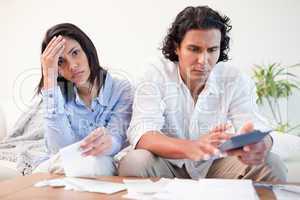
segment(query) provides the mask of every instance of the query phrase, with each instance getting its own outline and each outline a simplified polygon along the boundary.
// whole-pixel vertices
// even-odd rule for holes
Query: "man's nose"
[[[208,54],[205,50],[204,52],[201,52],[198,56],[198,61],[199,63],[204,65],[208,63]]]

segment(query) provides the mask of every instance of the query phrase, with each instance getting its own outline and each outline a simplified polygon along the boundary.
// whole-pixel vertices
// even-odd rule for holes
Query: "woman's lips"
[[[80,71],[80,72],[73,73],[72,77],[76,79],[79,78],[80,78],[84,71]]]

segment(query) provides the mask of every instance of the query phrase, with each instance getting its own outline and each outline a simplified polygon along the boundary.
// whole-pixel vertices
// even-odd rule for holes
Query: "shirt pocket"
[[[195,109],[199,112],[207,114],[214,114],[218,113],[221,107],[220,102],[221,104],[220,97],[221,96],[214,94],[208,94],[206,95],[199,95]]]
[[[107,107],[103,107],[99,110],[101,111],[97,114],[96,120],[96,124],[97,122],[98,127],[104,126],[105,127],[107,126],[111,119],[111,117],[113,113],[112,109],[111,109]]]
[[[210,95],[204,96],[199,97],[196,106],[196,112],[192,119],[192,124],[193,130],[197,130],[201,133],[206,133],[218,125],[226,123],[226,113],[222,113],[221,108],[221,99],[219,95],[211,94]]]
[[[163,100],[164,106],[164,114],[172,115],[176,114],[180,112],[181,100],[180,102],[181,96],[180,89],[178,85],[176,84],[170,84],[166,86],[166,91],[162,100]]]

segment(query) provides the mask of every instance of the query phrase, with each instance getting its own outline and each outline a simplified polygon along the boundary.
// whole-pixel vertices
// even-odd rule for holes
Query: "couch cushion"
[[[291,161],[289,160],[296,161],[300,161],[300,137],[298,136],[287,134],[277,133],[273,133],[271,134],[272,136],[274,141],[272,150],[271,151],[279,155],[283,161]]]
[[[12,162],[1,160],[0,161],[0,181],[1,181],[19,176],[22,175],[18,172],[17,172],[16,168],[16,164]]]
[[[0,142],[6,135],[7,130],[6,127],[6,122],[4,112],[1,107],[0,105]]]

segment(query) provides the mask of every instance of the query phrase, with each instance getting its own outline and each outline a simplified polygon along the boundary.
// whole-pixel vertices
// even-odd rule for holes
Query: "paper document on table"
[[[292,190],[286,190],[279,188],[274,187],[273,189],[274,195],[275,195],[277,200],[291,200],[300,199],[300,193],[291,191]]]
[[[112,162],[105,157],[97,156],[99,157],[93,156],[88,156],[86,157],[82,156],[82,152],[80,149],[80,142],[78,142],[61,149],[59,152],[62,158],[62,162],[65,174],[68,177],[93,177],[103,175],[114,174],[115,167]]]
[[[260,183],[254,183],[255,187],[261,187],[273,190],[274,194],[278,200],[289,200],[300,199],[300,187],[299,185],[285,184],[278,184]]]
[[[151,179],[124,179],[123,181],[127,190],[128,193],[122,197],[132,199],[144,200],[153,199],[153,195],[155,195],[157,193],[161,192],[166,185],[171,181],[171,179],[161,178],[160,180],[155,182],[150,180]]]
[[[48,180],[40,181],[33,186],[38,187],[43,187],[47,186],[56,187],[65,187],[65,190],[69,190],[91,192],[110,194],[121,191],[126,189],[125,185],[122,183],[117,183],[105,181],[87,179],[77,178],[71,178],[67,177],[65,178]]]
[[[163,179],[157,182],[153,182],[148,179],[146,180],[125,180],[124,182],[128,191],[128,194],[123,196],[125,198],[146,200],[150,199],[165,200],[189,200],[198,199],[223,200],[228,200],[228,196],[232,200],[257,200],[258,197],[254,188],[251,180],[239,180],[217,179],[200,179],[199,181],[188,179]],[[234,194],[231,193],[234,188]]]
[[[241,200],[239,199],[248,200],[257,200],[258,197],[254,188],[251,180],[239,180],[217,179],[201,179],[198,181],[188,180],[176,179],[171,182],[164,188],[164,192],[159,193],[154,196],[157,199],[163,199],[186,200],[200,199],[221,200],[228,200],[228,196],[232,200]],[[234,195],[232,192],[234,188]]]
[[[247,180],[225,179],[200,179],[199,182],[200,191],[202,195],[209,197],[210,200],[220,200],[224,199],[224,200],[228,199],[229,196],[231,200],[237,199],[236,200],[244,199],[242,200],[255,200],[259,199],[255,189],[252,183],[252,180],[246,179]],[[233,192],[234,189],[234,194]]]

